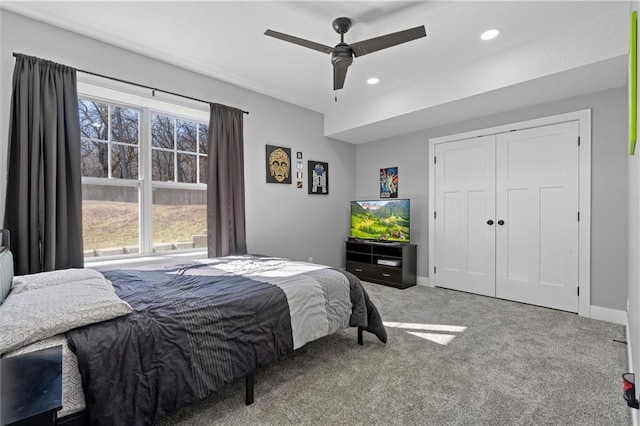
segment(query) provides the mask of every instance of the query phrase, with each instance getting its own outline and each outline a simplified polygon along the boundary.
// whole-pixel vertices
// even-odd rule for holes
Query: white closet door
[[[495,296],[495,224],[487,221],[495,221],[495,135],[447,143],[436,145],[435,152],[437,161],[435,165],[436,257],[436,272],[433,276],[437,286],[491,296]]]
[[[497,184],[496,199],[496,297],[559,309],[574,312],[578,312],[578,195],[579,171],[578,122],[564,123],[511,132],[497,135],[496,146],[496,176]]]

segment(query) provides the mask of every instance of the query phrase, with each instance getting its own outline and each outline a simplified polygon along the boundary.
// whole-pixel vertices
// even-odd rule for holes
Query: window
[[[118,99],[105,101],[81,94],[79,101],[82,145],[81,152],[83,183],[83,233],[85,257],[128,255],[202,248],[206,247],[206,173],[208,138],[208,125],[203,120],[203,111],[198,111],[190,116],[188,108],[167,108],[164,112],[149,100],[140,105],[120,103]],[[181,116],[174,112],[180,110]]]

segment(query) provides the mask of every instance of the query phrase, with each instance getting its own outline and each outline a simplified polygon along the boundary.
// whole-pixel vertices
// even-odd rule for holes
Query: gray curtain
[[[235,254],[246,254],[245,203],[243,137],[243,111],[218,104],[211,104],[211,108],[209,128],[209,144],[207,174],[207,226],[208,254],[210,258]]]
[[[17,55],[14,69],[9,138],[8,170],[4,227],[10,231],[15,262],[15,274],[21,274],[83,266],[81,166],[80,161],[80,130],[75,70],[59,64],[23,55]]]

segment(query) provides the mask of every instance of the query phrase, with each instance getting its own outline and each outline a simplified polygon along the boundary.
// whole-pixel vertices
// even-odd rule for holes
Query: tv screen
[[[351,201],[351,227],[350,236],[359,239],[398,242],[410,242],[410,199],[394,199],[392,200],[373,200]]]

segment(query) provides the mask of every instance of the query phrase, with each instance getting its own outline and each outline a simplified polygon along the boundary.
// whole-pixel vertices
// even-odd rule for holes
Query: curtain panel
[[[247,253],[245,218],[244,154],[243,143],[243,112],[237,109],[218,104],[210,104],[209,140],[209,151],[207,167],[207,229],[208,257],[212,258],[222,256]]]
[[[73,68],[25,55],[17,55],[14,69],[9,138],[8,169],[4,225],[11,233],[16,275],[83,266],[81,162],[80,157],[81,148],[76,73]]]

